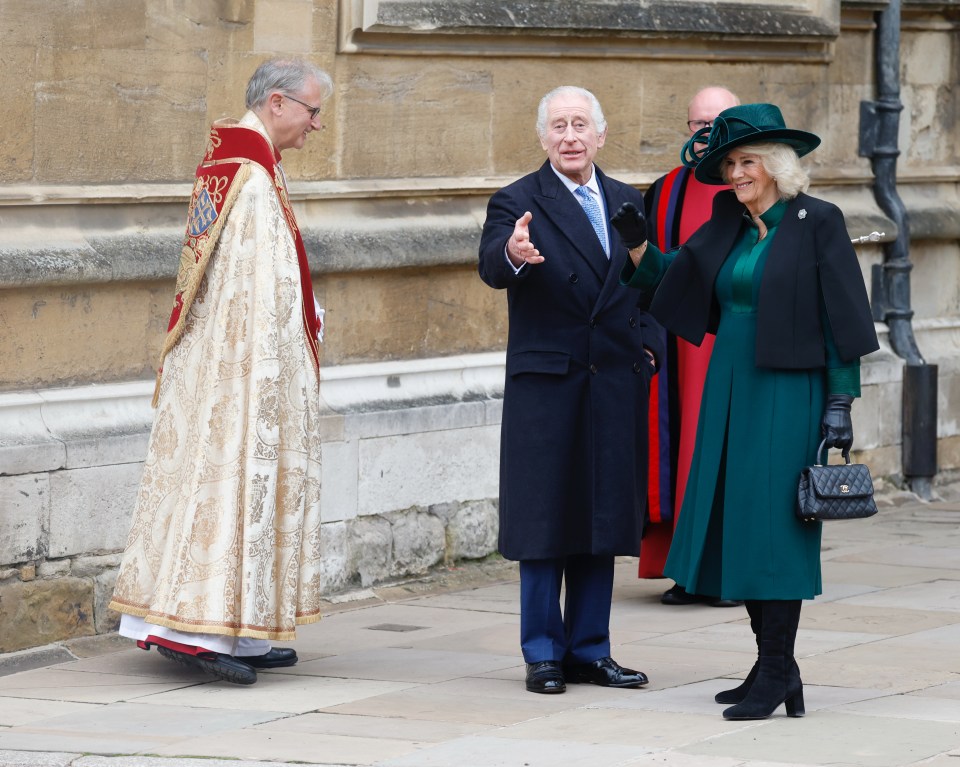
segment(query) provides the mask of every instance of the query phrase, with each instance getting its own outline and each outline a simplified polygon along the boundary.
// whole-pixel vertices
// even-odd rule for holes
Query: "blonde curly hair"
[[[765,170],[775,182],[780,198],[788,200],[796,197],[800,192],[804,192],[808,189],[810,181],[809,176],[801,166],[796,151],[789,145],[778,142],[763,142],[762,143],[742,145],[736,148],[741,152],[758,155]],[[728,181],[725,168],[721,165],[724,180]]]

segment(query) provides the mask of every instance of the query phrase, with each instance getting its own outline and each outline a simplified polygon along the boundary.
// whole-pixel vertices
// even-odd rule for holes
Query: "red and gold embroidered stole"
[[[264,136],[254,129],[231,121],[217,121],[211,128],[206,153],[198,167],[188,210],[186,231],[181,252],[174,304],[160,356],[153,406],[157,406],[163,361],[182,335],[188,311],[195,297],[210,257],[215,248],[230,210],[241,188],[249,177],[252,163],[261,166],[271,178],[297,251],[301,283],[301,304],[306,339],[315,367],[319,369],[318,333],[320,326],[313,297],[312,282],[304,244],[291,207],[278,153]]]

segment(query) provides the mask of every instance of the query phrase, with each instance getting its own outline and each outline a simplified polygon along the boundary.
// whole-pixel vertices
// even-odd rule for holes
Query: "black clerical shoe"
[[[624,688],[635,688],[648,684],[648,677],[642,672],[622,667],[609,656],[589,663],[577,664],[564,664],[562,668],[563,674],[566,680],[571,683],[585,682],[607,687]]]
[[[714,607],[738,607],[744,605],[744,601],[719,598],[709,598],[709,604]]]
[[[255,668],[266,669],[293,666],[299,661],[295,650],[291,648],[273,648],[265,654],[254,656],[234,656],[239,660]]]
[[[553,694],[565,692],[566,687],[561,665],[558,661],[542,661],[526,664],[526,689],[531,692]]]
[[[686,605],[702,603],[710,600],[712,598],[701,595],[688,592],[682,587],[678,585],[675,585],[662,594],[660,601],[663,605]]]
[[[254,684],[257,680],[257,675],[255,669],[246,663],[228,655],[218,653],[208,652],[197,655],[179,651],[157,644],[157,651],[163,656],[190,668],[202,670],[221,680],[237,684],[246,685]]]

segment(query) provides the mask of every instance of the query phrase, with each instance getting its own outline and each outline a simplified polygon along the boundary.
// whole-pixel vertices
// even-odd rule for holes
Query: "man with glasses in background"
[[[236,684],[254,684],[258,669],[291,666],[298,661],[294,649],[272,647],[272,641],[294,639],[296,626],[320,619],[320,526],[319,345],[322,339],[322,310],[316,305],[305,250],[290,203],[280,162],[282,151],[301,148],[311,132],[321,129],[319,111],[334,89],[327,73],[306,61],[274,59],[261,64],[248,82],[244,118],[214,122],[193,186],[170,323],[162,348],[153,405],[157,408],[131,530],[110,607],[121,613],[120,633],[174,661]]]
[[[667,352],[666,362],[653,383],[650,395],[649,430],[649,471],[647,517],[640,554],[638,574],[639,578],[662,578],[664,564],[670,546],[690,467],[704,380],[715,336],[707,333],[701,346],[697,347],[661,329]],[[723,187],[704,184],[696,180],[692,169],[681,165],[655,181],[644,195],[648,239],[664,252],[680,246],[710,217],[714,195]],[[698,91],[688,105],[687,124],[689,138],[703,131],[704,143],[714,120],[721,111],[740,104],[739,98],[726,88],[711,86]],[[708,604],[719,607],[736,606],[742,603],[707,595],[691,594],[675,584],[660,597],[665,605]]]

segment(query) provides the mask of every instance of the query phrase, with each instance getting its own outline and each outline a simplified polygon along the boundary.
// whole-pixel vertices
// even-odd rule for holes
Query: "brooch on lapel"
[[[798,213],[798,218],[801,220],[805,219],[807,212],[805,209],[800,209]]]

